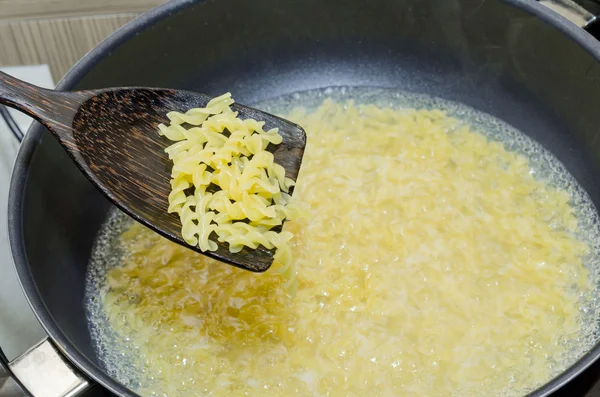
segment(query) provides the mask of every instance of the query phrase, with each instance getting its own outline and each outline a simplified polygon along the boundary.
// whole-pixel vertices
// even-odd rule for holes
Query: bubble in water
[[[565,346],[564,353],[561,357],[549,357],[548,361],[553,377],[572,364],[593,347],[600,337],[598,326],[600,314],[600,220],[596,209],[588,195],[569,173],[561,162],[539,144],[509,125],[493,117],[461,104],[426,95],[410,93],[389,89],[365,87],[330,87],[325,89],[294,93],[261,103],[252,105],[277,114],[289,114],[296,106],[312,111],[322,104],[324,97],[341,103],[353,99],[359,104],[371,104],[381,107],[429,109],[436,108],[444,110],[451,116],[471,125],[477,131],[491,139],[502,143],[509,150],[518,152],[529,159],[532,173],[538,179],[569,193],[572,207],[579,223],[577,238],[589,245],[590,253],[585,259],[590,281],[597,286],[591,296],[582,296],[580,309],[583,326],[577,338],[567,335],[554,342]],[[134,390],[140,387],[140,374],[146,371],[145,367],[135,360],[136,345],[132,348],[125,340],[119,339],[111,330],[102,306],[102,297],[106,291],[105,275],[108,270],[120,264],[124,253],[118,242],[118,236],[133,222],[116,209],[110,216],[98,235],[88,269],[86,284],[86,308],[91,336],[101,362],[109,374],[126,386]],[[507,374],[506,383],[516,383],[521,375],[515,372]],[[517,395],[526,394],[530,389],[513,391]],[[155,379],[152,375],[143,379]],[[462,390],[457,390],[458,396]]]

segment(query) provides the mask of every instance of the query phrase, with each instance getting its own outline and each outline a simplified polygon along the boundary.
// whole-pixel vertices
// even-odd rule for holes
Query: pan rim
[[[44,129],[41,124],[34,123],[29,129],[22,143],[16,158],[9,187],[8,216],[9,241],[15,269],[26,298],[35,315],[47,334],[57,347],[74,366],[103,387],[118,395],[133,397],[140,396],[121,384],[95,364],[80,351],[59,328],[44,302],[37,288],[30,270],[23,237],[22,211],[23,207],[23,198],[28,178],[30,165]],[[207,0],[172,0],[137,17],[110,35],[81,58],[58,83],[56,88],[62,90],[71,89],[108,54],[135,35],[156,23],[192,5],[203,2]],[[600,42],[584,30],[536,1],[526,0],[500,0],[537,18],[557,29],[581,47],[600,63]],[[560,374],[529,394],[528,397],[547,397],[567,384],[600,358],[600,341],[593,348]]]

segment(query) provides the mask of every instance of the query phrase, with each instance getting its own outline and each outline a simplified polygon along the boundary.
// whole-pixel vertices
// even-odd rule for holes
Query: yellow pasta
[[[584,262],[590,247],[575,236],[582,229],[568,193],[536,179],[526,157],[474,131],[470,126],[438,110],[395,109],[327,101],[314,111],[299,109],[286,116],[303,126],[309,138],[295,197],[311,206],[311,218],[289,223],[287,231],[278,234],[268,230],[255,235],[253,225],[236,220],[251,204],[226,210],[225,193],[199,191],[198,197],[173,200],[184,217],[210,219],[206,227],[226,226],[221,235],[235,249],[248,245],[271,244],[277,248],[277,269],[293,255],[299,270],[297,295],[293,300],[284,293],[287,280],[275,271],[256,275],[190,252],[136,223],[119,238],[126,257],[107,272],[103,308],[114,332],[134,350],[135,389],[143,396],[193,397],[205,395],[235,397],[308,396],[521,397],[562,371],[596,342],[578,307],[597,293]],[[283,191],[271,196],[260,189],[253,215],[257,226],[268,222],[270,215],[262,205],[265,195],[271,198],[277,218],[292,210]],[[218,142],[219,137],[195,135],[194,142],[185,141],[187,132],[174,128],[172,136],[183,138],[170,149],[175,156],[190,150],[200,154],[197,142]],[[245,183],[240,176],[251,160],[232,160],[231,173],[218,177],[236,192]],[[211,170],[203,169],[179,182],[213,179]],[[121,350],[116,348],[112,368],[129,382],[121,363]],[[205,117],[206,111],[173,117]],[[254,168],[247,178],[264,178]],[[113,349],[108,337],[103,346]]]
[[[218,245],[209,239],[214,232],[220,242],[227,242],[231,252],[238,252],[245,247],[255,249],[260,245],[270,249],[276,248],[275,260],[283,263],[282,268],[293,294],[296,273],[293,267],[288,242],[292,237],[292,233],[276,233],[270,230],[300,215],[299,207],[290,202],[289,189],[294,185],[294,181],[285,177],[285,169],[274,162],[274,155],[266,150],[268,144],[280,144],[283,139],[276,128],[265,131],[263,122],[252,119],[242,120],[230,107],[234,102],[229,92],[210,101],[205,108],[190,109],[186,113],[168,112],[169,125],[159,124],[159,134],[177,142],[167,148],[166,152],[173,163],[171,186],[168,211],[179,214],[182,226],[182,236],[188,244],[199,247],[203,251],[215,251]],[[221,189],[214,193],[206,191],[211,184]]]

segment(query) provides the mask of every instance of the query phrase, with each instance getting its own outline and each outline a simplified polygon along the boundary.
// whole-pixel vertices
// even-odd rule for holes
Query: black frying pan
[[[502,119],[525,132],[556,155],[600,207],[600,74],[600,44],[581,29],[531,0],[219,0],[197,1],[180,0],[164,5],[133,21],[86,55],[59,84],[59,89],[86,89],[113,86],[157,86],[187,89],[214,95],[230,90],[239,102],[249,104],[296,91],[336,85],[394,87],[458,101]],[[94,239],[111,205],[82,175],[53,137],[38,124],[27,134],[17,159],[10,190],[9,217],[10,240],[18,274],[30,303],[53,342],[76,367],[114,393],[126,396],[135,396],[103,371],[92,345],[83,304],[86,267]],[[564,373],[531,395],[548,396],[590,365],[600,354],[598,345]]]

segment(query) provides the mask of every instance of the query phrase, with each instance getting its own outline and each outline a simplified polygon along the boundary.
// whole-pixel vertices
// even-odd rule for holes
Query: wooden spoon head
[[[171,240],[203,254],[238,267],[256,272],[266,271],[272,264],[274,252],[261,246],[256,249],[244,248],[240,253],[230,254],[227,243],[219,243],[214,235],[210,238],[218,244],[217,252],[201,252],[199,248],[188,245],[181,237],[181,224],[177,214],[167,212],[172,164],[163,150],[174,142],[158,135],[158,124],[170,122],[166,116],[169,111],[184,112],[192,108],[205,107],[211,97],[191,92],[165,89],[133,88],[98,90],[80,106],[73,120],[73,146],[70,150],[76,150],[83,160],[81,167],[88,176],[113,203],[138,221]],[[242,119],[251,118],[265,122],[265,129],[278,128],[284,140],[281,144],[267,147],[274,154],[275,162],[285,168],[287,177],[295,181],[298,175],[306,142],[305,132],[297,125],[273,115],[234,103],[232,107]]]

